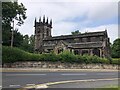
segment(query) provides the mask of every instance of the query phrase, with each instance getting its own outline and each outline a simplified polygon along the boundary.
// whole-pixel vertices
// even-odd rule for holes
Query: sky
[[[27,9],[26,14],[27,18],[24,23],[21,27],[18,27],[16,26],[23,35],[28,34],[29,36],[32,34],[34,34],[34,23],[35,17],[37,20],[38,21],[41,16],[42,19],[44,15],[49,18],[49,22],[51,18],[53,22],[52,35],[53,36],[67,35],[71,34],[71,32],[78,30],[82,33],[87,32],[91,32],[102,31],[107,30],[108,34],[108,35],[110,38],[110,42],[113,43],[113,42],[118,36],[118,0],[18,0],[19,4],[20,3],[22,2]]]

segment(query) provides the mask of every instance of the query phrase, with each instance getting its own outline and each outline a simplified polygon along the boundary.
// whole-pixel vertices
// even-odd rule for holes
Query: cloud
[[[20,32],[25,35],[26,34],[30,34],[28,35],[34,34],[34,20],[36,16],[38,20],[40,16],[46,15],[46,17],[48,17],[53,20],[53,25],[52,34],[53,36],[70,34],[73,31],[78,30],[85,31],[85,29],[89,29],[91,30],[98,31],[99,28],[103,30],[106,28],[107,28],[112,41],[116,38],[116,35],[113,35],[114,30],[116,30],[117,17],[118,13],[118,5],[117,1],[119,0],[106,0],[104,1],[102,0],[98,2],[98,0],[91,0],[93,1],[85,0],[75,0],[77,1],[71,0],[34,0],[18,0],[19,2],[23,2],[23,3],[27,9],[27,18],[25,21],[24,25],[22,25],[19,29]],[[114,18],[116,21],[111,24],[110,21],[111,23]],[[107,24],[104,22],[108,21]],[[81,30],[82,29],[84,30]]]
[[[54,21],[58,21],[66,19],[66,18],[71,19],[72,19],[79,16],[80,18],[83,15],[87,14],[87,18],[85,19],[95,20],[104,19],[114,17],[117,15],[117,8],[118,10],[117,6],[118,4],[114,2],[108,2],[110,3],[106,2],[54,2],[56,1],[52,2],[49,2],[49,0],[47,0],[43,2],[41,1],[43,0],[40,0],[40,1],[36,0],[33,2],[30,1],[28,2],[23,1],[28,10],[27,11],[27,15],[30,17],[39,17],[40,15],[44,15],[44,14],[54,19]],[[39,2],[35,2],[37,1],[38,1]]]
[[[60,22],[56,24],[55,25],[52,30],[52,35],[55,36],[63,35],[67,35],[71,34],[71,33],[74,29],[76,27],[76,23],[68,22]]]
[[[118,15],[118,4],[114,2],[108,2],[110,3],[106,2],[102,2],[98,3],[94,2],[93,3],[89,3],[88,6],[89,7],[88,11],[89,9],[88,14],[88,19],[95,20],[93,21],[104,20],[111,19],[111,18],[119,16]]]

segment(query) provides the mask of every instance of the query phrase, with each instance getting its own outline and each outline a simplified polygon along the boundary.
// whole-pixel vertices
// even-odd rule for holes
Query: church
[[[37,20],[36,22],[36,18],[34,23],[35,31],[35,45],[34,49],[36,53],[51,53],[49,52],[53,51],[57,54],[61,53],[62,52],[65,50],[67,50],[74,53],[74,54],[81,55],[85,54],[92,55],[96,55],[100,57],[106,58],[110,57],[110,42],[107,32],[107,30],[105,30],[97,32],[87,32],[75,35],[69,35],[53,36],[51,35],[52,25],[52,21],[51,19],[49,23],[48,17],[46,21],[45,19],[46,19],[44,15],[43,19],[42,21],[40,17],[38,22]]]

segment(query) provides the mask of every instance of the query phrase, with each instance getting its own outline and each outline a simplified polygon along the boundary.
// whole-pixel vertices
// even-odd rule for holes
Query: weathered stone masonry
[[[51,33],[52,25],[52,19],[49,24],[48,17],[46,21],[45,19],[45,16],[44,15],[42,22],[40,17],[39,21],[38,23],[35,18],[35,22],[35,27],[34,25],[35,29],[35,52],[40,53],[48,53],[52,51],[53,51],[58,54],[59,53],[65,50],[69,50],[70,52],[74,52],[75,54],[84,55],[82,54],[96,55],[100,57],[108,57],[106,58],[110,57],[110,44],[109,39],[107,34],[107,30],[98,32],[88,32],[76,35],[65,35],[52,37]],[[64,31],[64,28],[63,29]]]
[[[118,70],[119,69],[118,65],[106,64],[82,64],[72,63],[68,63],[54,62],[42,62],[44,61],[40,62],[36,62],[30,61],[32,62],[21,62],[9,63],[5,63],[3,67],[6,68],[37,68],[42,69],[40,68],[44,69],[48,69],[46,68],[53,69],[109,69]]]

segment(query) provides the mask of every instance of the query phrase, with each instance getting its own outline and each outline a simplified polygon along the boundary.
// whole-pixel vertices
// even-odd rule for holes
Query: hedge
[[[120,58],[113,58],[112,60],[112,64],[116,64],[120,65]]]
[[[5,46],[3,46],[2,49],[2,62],[5,63],[10,63],[20,61],[30,60],[30,59],[36,58],[36,55],[35,57],[34,56],[34,54],[33,56],[32,58],[31,56],[32,54],[29,53],[24,51],[17,48],[12,48]]]
[[[58,54],[52,53],[54,52],[47,54],[41,54],[29,53],[17,48],[11,48],[7,46],[3,46],[2,49],[3,53],[2,51],[2,63],[10,63],[22,61],[50,61],[55,62],[59,61],[65,63],[83,63],[90,64],[95,63],[95,64],[99,63],[104,64],[110,64],[109,60],[105,58],[101,58],[97,56],[92,56],[86,55],[80,56],[82,55],[73,55],[75,54],[68,52],[70,51],[63,51],[62,53]],[[120,63],[117,62],[120,60],[120,59],[115,59],[111,61],[113,62],[111,63],[116,64],[120,64]]]

